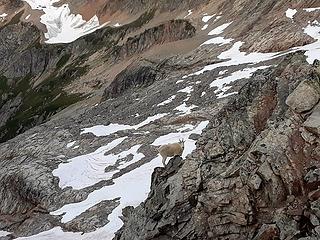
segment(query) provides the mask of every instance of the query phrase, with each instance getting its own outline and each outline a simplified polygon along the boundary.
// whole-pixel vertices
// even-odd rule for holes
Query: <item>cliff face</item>
[[[156,169],[153,175],[151,191],[147,200],[137,208],[124,211],[124,226],[118,233],[116,239],[299,239],[305,237],[316,240],[319,236],[319,165],[319,118],[320,80],[316,68],[307,64],[302,54],[289,55],[275,68],[255,74],[240,91],[238,97],[230,101],[210,119],[210,123],[197,143],[197,150],[182,163],[180,158],[173,159],[167,167]]]
[[[319,187],[319,118],[320,82],[319,78],[320,34],[320,7],[317,0],[303,1],[196,0],[192,1],[66,0],[53,3],[47,1],[35,6],[28,5],[26,1],[0,1],[0,57],[0,238],[89,240],[96,239],[231,239],[243,240],[288,239],[312,240],[319,239],[320,230]],[[164,168],[157,150],[160,145],[176,142],[182,138],[187,141],[182,157],[175,157]],[[59,38],[56,44],[50,44],[67,29],[68,34],[80,34],[76,40],[66,43]],[[52,17],[55,21],[40,23],[40,17]]]

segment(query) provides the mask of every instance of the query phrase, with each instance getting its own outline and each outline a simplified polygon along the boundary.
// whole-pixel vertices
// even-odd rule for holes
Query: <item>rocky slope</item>
[[[245,0],[147,1],[115,1],[111,0],[87,1],[46,1],[43,6],[29,6],[26,1],[0,1],[0,14],[7,13],[0,21],[0,170],[0,239],[201,239],[296,239],[311,240],[319,238],[319,101],[320,97],[319,62],[314,60],[320,57],[320,13],[318,1],[251,1]],[[182,158],[174,158],[164,169],[157,153],[158,146],[177,141],[182,137],[187,141]],[[68,27],[77,25],[72,31],[80,31],[96,21],[105,25],[81,33],[74,42],[52,44]],[[58,10],[65,13],[64,6],[70,13],[56,16],[57,25],[40,22],[40,18]],[[53,25],[58,35],[47,34]],[[72,24],[78,20],[84,24]]]
[[[144,32],[126,40],[122,45],[116,44],[123,39],[126,33],[137,28],[153,14],[152,13],[144,15],[130,25],[119,29],[106,28],[84,37],[69,45],[39,45],[40,33],[35,27],[27,23],[10,24],[0,30],[0,56],[3,60],[0,65],[1,80],[0,91],[2,97],[0,103],[0,116],[1,120],[0,127],[1,131],[0,138],[2,142],[9,139],[31,127],[41,123],[53,114],[85,97],[102,84],[102,80],[96,80],[88,79],[83,84],[86,88],[79,91],[64,91],[64,87],[79,78],[85,78],[89,70],[93,68],[90,64],[90,56],[100,54],[94,60],[102,59],[111,65],[140,53],[155,45],[192,37],[195,32],[194,27],[184,20],[170,21],[149,29]]]
[[[319,74],[314,67],[307,64],[301,53],[287,56],[277,67],[254,75],[240,91],[238,97],[229,101],[222,109],[212,116],[210,123],[197,143],[197,150],[181,164],[181,159],[175,159],[165,168],[157,168],[153,174],[151,191],[147,200],[134,210],[129,208],[123,212],[125,225],[115,239],[316,239],[320,238],[319,225],[319,122],[319,112],[320,85]]]

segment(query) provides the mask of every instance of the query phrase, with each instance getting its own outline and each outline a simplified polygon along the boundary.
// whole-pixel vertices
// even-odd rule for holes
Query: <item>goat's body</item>
[[[158,150],[162,158],[162,162],[165,167],[165,162],[168,157],[181,156],[183,152],[184,149],[182,145],[178,143],[172,143],[174,144],[170,144],[162,145]]]

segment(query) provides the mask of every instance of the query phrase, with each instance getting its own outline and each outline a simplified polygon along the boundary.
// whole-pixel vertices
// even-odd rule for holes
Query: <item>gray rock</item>
[[[254,236],[253,240],[260,240],[271,239],[276,238],[279,234],[279,230],[275,224],[263,224],[259,230],[259,231],[255,237]]]
[[[257,190],[260,188],[262,181],[262,179],[256,174],[255,174],[250,178],[250,182],[254,189]]]
[[[311,170],[308,172],[304,178],[305,181],[309,183],[320,182],[320,170],[318,167],[317,169]]]
[[[304,80],[304,81],[300,83],[296,89],[289,95],[286,101],[286,104],[293,110],[299,113],[305,112],[310,110],[319,102],[320,96],[320,88],[319,81],[317,80],[311,81],[313,80]]]
[[[318,227],[315,227],[315,232],[318,237],[320,237],[320,226],[316,226]]]
[[[310,215],[310,220],[313,226],[319,226],[320,224],[320,222],[318,218],[316,218],[318,217],[313,214]]]
[[[303,126],[309,130],[310,131],[316,134],[320,135],[320,104],[318,104],[314,109],[311,114],[304,123]]]

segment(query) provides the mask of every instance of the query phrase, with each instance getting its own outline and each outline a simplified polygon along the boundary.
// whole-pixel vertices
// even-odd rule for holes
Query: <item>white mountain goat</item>
[[[162,158],[162,162],[164,166],[166,166],[165,162],[168,157],[181,156],[183,152],[184,149],[184,145],[185,141],[180,139],[178,143],[167,144],[160,146],[158,150]]]

